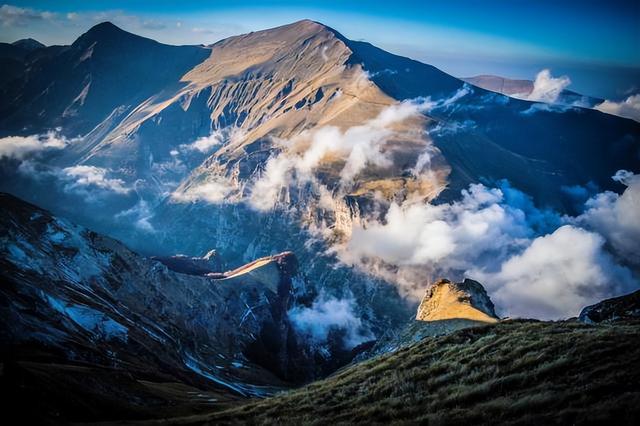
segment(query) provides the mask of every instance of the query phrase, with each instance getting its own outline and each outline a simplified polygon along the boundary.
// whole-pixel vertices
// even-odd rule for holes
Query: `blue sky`
[[[566,74],[573,80],[570,89],[587,94],[616,99],[640,91],[640,1],[597,0],[564,1],[532,0],[366,1],[244,1],[240,2],[139,0],[89,1],[58,0],[53,1],[14,1],[0,7],[0,42],[31,36],[47,44],[68,44],[98,21],[109,20],[130,31],[172,44],[210,43],[235,34],[272,27],[305,18],[316,20],[335,28],[349,38],[369,41],[387,50],[432,64],[456,76],[469,76],[479,74],[496,74],[514,78],[533,78],[538,70],[550,67],[554,75]]]

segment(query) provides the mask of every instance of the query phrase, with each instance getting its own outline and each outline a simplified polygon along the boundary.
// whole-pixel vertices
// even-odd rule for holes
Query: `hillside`
[[[636,368],[640,354],[640,330],[637,323],[626,323],[615,326],[588,326],[573,321],[561,322],[523,321],[506,322],[458,331],[451,336],[429,338],[391,354],[381,356],[345,369],[327,379],[279,396],[213,414],[170,420],[171,424],[389,424],[423,423],[428,424],[603,424],[634,424],[640,414],[640,371]]]

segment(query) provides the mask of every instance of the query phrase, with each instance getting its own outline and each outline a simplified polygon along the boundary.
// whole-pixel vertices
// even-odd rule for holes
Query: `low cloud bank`
[[[0,159],[1,157],[19,160],[23,160],[28,157],[49,150],[59,150],[64,148],[71,142],[67,139],[58,135],[54,132],[50,132],[41,135],[21,136],[11,136],[0,138]]]
[[[607,100],[595,106],[594,109],[607,113],[634,120],[640,123],[640,94],[630,96],[622,101],[618,102]]]
[[[585,212],[577,217],[562,216],[553,212],[537,209],[526,195],[504,184],[501,188],[490,188],[477,184],[463,191],[460,201],[438,205],[411,202],[392,204],[382,220],[355,226],[350,240],[335,251],[344,262],[375,270],[377,260],[398,267],[393,273],[407,295],[420,298],[424,289],[415,283],[425,283],[440,275],[461,278],[465,276],[480,280],[487,288],[503,315],[517,317],[532,317],[554,319],[576,315],[583,306],[610,297],[632,291],[640,286],[636,273],[640,270],[640,220],[637,213],[640,209],[640,176],[620,171],[615,177],[629,186],[621,196],[610,192],[598,194],[587,201]]]
[[[574,221],[577,225],[592,229],[602,235],[611,246],[614,252],[626,261],[640,268],[640,176],[627,171],[619,171],[613,178],[628,187],[621,195],[610,191],[598,194],[591,198],[585,203],[586,211]]]
[[[250,205],[259,210],[266,210],[273,207],[283,189],[295,182],[301,183],[312,182],[318,186],[314,173],[323,161],[328,158],[344,162],[339,173],[341,190],[352,185],[355,177],[366,168],[386,168],[392,165],[391,153],[385,146],[389,139],[399,134],[394,126],[418,115],[439,108],[446,108],[473,91],[467,84],[450,97],[435,101],[428,98],[418,98],[391,105],[382,110],[377,116],[361,125],[351,127],[344,131],[334,126],[326,126],[304,132],[290,141],[279,141],[284,150],[268,159],[261,177],[254,182],[249,201]]]
[[[327,341],[331,332],[336,331],[341,332],[342,342],[346,348],[350,349],[364,342],[373,338],[371,334],[363,329],[362,321],[355,315],[354,298],[344,298],[340,299],[321,294],[313,303],[311,307],[297,306],[291,309],[288,313],[290,319],[298,332],[305,335],[313,341],[321,344]]]

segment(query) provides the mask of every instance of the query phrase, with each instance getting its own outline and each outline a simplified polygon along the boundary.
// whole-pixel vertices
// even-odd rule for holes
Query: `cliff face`
[[[460,283],[455,283],[445,279],[441,279],[429,286],[418,308],[415,318],[398,330],[390,330],[381,337],[369,351],[357,356],[356,360],[362,360],[372,356],[394,351],[417,342],[426,337],[432,337],[450,334],[461,329],[481,326],[498,322],[499,320],[494,310],[494,306],[482,285],[474,280],[466,279]]]

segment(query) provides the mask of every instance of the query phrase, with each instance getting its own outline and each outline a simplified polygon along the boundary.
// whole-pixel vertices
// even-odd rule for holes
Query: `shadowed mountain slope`
[[[269,423],[292,424],[383,424],[428,423],[460,425],[477,424],[600,424],[613,421],[617,424],[632,425],[640,414],[640,377],[635,365],[640,352],[640,332],[636,324],[591,327],[574,322],[549,323],[528,321],[508,321],[499,324],[462,330],[448,336],[427,338],[392,354],[383,355],[347,368],[324,380],[295,391],[219,413],[169,420],[170,424],[258,424]]]
[[[206,48],[191,46],[168,46],[124,31],[108,22],[94,26],[69,46],[56,46],[40,49],[25,58],[25,71],[12,80],[4,76],[0,84],[5,92],[0,107],[0,128],[4,135],[13,130],[23,134],[61,126],[67,135],[85,134],[117,110],[119,114],[124,114],[146,98],[178,83],[181,76],[207,56],[209,52]]]

